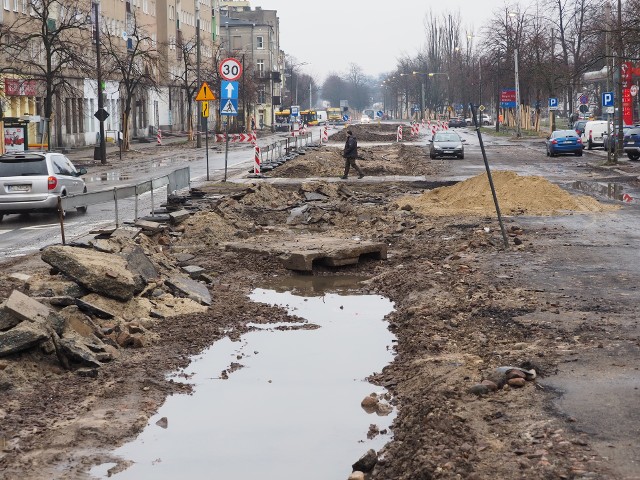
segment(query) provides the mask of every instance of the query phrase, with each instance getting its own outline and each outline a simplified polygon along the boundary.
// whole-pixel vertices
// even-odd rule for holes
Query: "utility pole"
[[[106,164],[106,148],[104,126],[104,105],[103,92],[100,44],[100,26],[99,22],[100,10],[100,2],[98,0],[93,3],[93,5],[95,12],[95,31],[96,53],[97,82],[98,98],[97,105],[98,103],[99,136],[100,134],[98,155],[94,155],[94,159],[100,159],[101,164]]]
[[[611,6],[609,2],[606,2],[604,8],[604,16],[606,24],[605,40],[607,75],[607,92],[611,92],[611,87],[612,81],[611,77],[612,73],[611,50],[610,44],[611,38],[610,39],[611,19]],[[613,151],[612,132],[611,128],[612,120],[611,114],[608,110],[607,115],[607,137],[608,141],[607,156],[607,163],[610,164],[613,160]]]
[[[617,5],[618,9],[617,16],[617,61],[617,66],[619,78],[616,87],[615,102],[618,107],[618,128],[616,146],[616,153],[612,162],[617,163],[619,157],[622,155],[623,149],[624,134],[623,129],[624,122],[623,115],[623,67],[622,69],[623,61],[622,23],[622,9],[621,0],[618,0]]]
[[[199,6],[200,0],[195,0],[196,28],[196,88],[200,88],[201,83],[200,76],[201,55],[200,36],[200,8]],[[201,102],[196,102],[197,106],[197,120],[196,124],[198,127],[196,141],[196,148],[201,148],[202,146],[201,130],[202,130],[201,126],[204,124],[201,112]],[[192,99],[188,100],[192,102]]]

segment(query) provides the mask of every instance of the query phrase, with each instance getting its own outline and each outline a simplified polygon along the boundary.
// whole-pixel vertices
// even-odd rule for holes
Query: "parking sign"
[[[613,107],[614,105],[614,93],[612,92],[603,92],[602,95],[602,106],[605,107]]]
[[[559,106],[558,98],[549,98],[548,107],[549,105],[549,110],[557,110]]]

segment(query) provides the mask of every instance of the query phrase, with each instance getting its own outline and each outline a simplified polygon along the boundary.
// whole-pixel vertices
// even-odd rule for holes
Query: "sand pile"
[[[247,188],[246,193],[239,201],[242,204],[247,206],[262,207],[268,207],[275,208],[292,203],[292,199],[290,193],[284,193],[280,190],[268,184],[252,184]]]
[[[491,172],[501,212],[507,215],[549,215],[573,212],[597,212],[613,210],[616,206],[602,204],[590,197],[579,195],[572,195],[544,178],[537,176],[520,176],[510,171]],[[448,187],[442,187],[424,193],[418,196],[408,196],[400,198],[398,202],[400,206],[409,205],[416,211],[424,214],[441,216],[466,214],[473,215],[495,215],[495,209],[488,179],[486,173]]]

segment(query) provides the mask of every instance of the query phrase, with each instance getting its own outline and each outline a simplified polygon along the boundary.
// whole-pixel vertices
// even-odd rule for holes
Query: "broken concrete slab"
[[[19,318],[8,311],[4,310],[4,302],[0,307],[0,331],[4,331],[14,327],[23,321],[23,319]]]
[[[145,232],[158,233],[164,231],[167,227],[163,224],[158,222],[138,219],[135,223],[136,226],[140,228]]]
[[[188,211],[184,209],[179,210],[175,211],[169,213],[170,221],[171,225],[176,225],[181,223],[186,220],[191,216],[191,212]]]
[[[110,238],[119,239],[117,238],[128,239],[133,239],[139,235],[142,229],[135,227],[125,226],[121,226],[115,229],[112,234],[111,232]]]
[[[193,265],[186,265],[188,266],[181,267],[184,272],[188,274],[191,278],[196,280],[200,278],[200,277],[205,271],[205,269],[199,266]]]
[[[51,311],[47,306],[39,302],[16,290],[14,290],[4,304],[4,310],[15,317],[21,320],[26,320],[32,322],[41,323],[46,321]]]
[[[159,275],[158,271],[154,265],[141,247],[136,245],[131,248],[127,248],[123,253],[127,262],[127,268],[132,272],[142,277],[147,284],[158,279]]]
[[[200,304],[209,306],[213,303],[209,292],[206,286],[190,278],[178,276],[174,276],[166,281],[167,285],[190,298],[199,302]]]
[[[294,241],[278,243],[271,242],[267,239],[252,238],[250,242],[231,242],[224,244],[225,248],[236,251],[275,255],[279,256],[285,268],[297,271],[312,271],[314,264],[321,264],[334,267],[357,264],[363,256],[375,259],[387,259],[387,247],[386,243],[328,237],[309,236],[307,237],[299,237]]]
[[[115,317],[115,314],[104,309],[96,305],[81,299],[75,299],[75,302],[78,308],[83,312],[89,315],[102,319],[111,319]]]
[[[67,358],[76,363],[91,367],[98,367],[102,365],[91,350],[78,338],[71,336],[71,337],[59,339],[58,343],[63,353]]]
[[[146,283],[141,277],[128,269],[126,259],[118,255],[110,254],[68,246],[51,246],[44,249],[42,253],[42,259],[81,285],[93,292],[123,301],[128,301],[137,293],[143,290]]]
[[[195,258],[195,256],[191,254],[187,253],[177,253],[174,255],[174,259],[180,264],[186,263],[194,258]]]
[[[5,356],[32,348],[36,346],[50,338],[48,331],[44,323],[36,323],[24,321],[6,332],[0,332],[0,356]]]

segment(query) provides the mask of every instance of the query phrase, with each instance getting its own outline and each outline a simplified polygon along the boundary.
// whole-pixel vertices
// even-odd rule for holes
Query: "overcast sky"
[[[285,53],[292,55],[299,62],[306,62],[310,64],[299,67],[300,71],[311,75],[320,83],[328,73],[346,73],[351,62],[360,65],[366,75],[376,76],[380,73],[393,71],[399,58],[416,55],[424,42],[424,16],[431,8],[435,12],[460,12],[464,27],[474,27],[476,34],[497,9],[504,8],[505,0],[401,0],[397,1],[371,0],[251,0],[252,8],[259,6],[266,10],[277,10],[280,21],[280,44]]]

